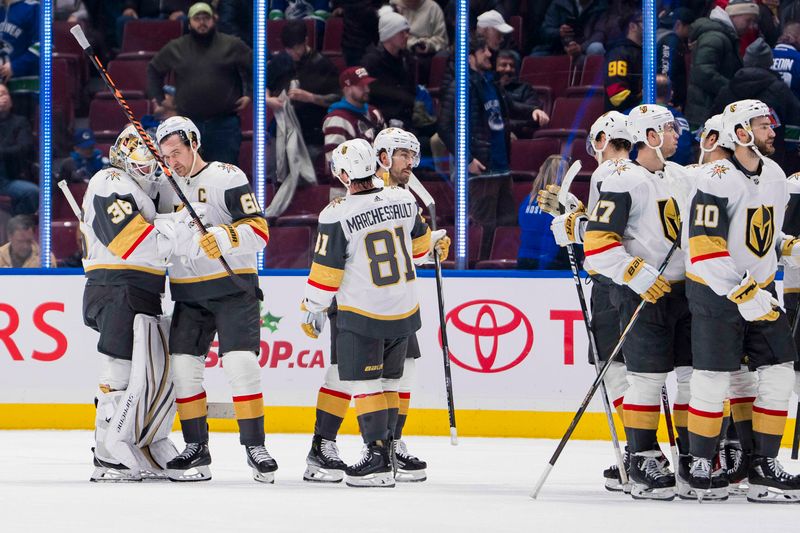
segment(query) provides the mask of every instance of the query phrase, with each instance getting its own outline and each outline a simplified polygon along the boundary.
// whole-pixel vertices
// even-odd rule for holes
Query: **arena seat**
[[[96,137],[100,136],[104,138],[115,138],[118,134],[128,123],[127,117],[122,109],[114,99],[96,98],[91,101],[89,111],[89,126],[95,133]],[[135,117],[141,117],[149,112],[149,104],[147,100],[143,99],[133,99],[128,101],[128,103]]]
[[[554,96],[558,97],[563,96],[570,85],[573,74],[571,59],[569,56],[564,55],[562,56],[528,56],[523,59],[520,71],[520,80],[524,81],[532,85],[541,85],[551,87]]]
[[[467,256],[469,268],[473,268],[479,258],[480,250],[484,231],[483,227],[476,225],[469,225],[468,232]],[[445,229],[452,242],[450,253],[448,260],[442,262],[442,268],[447,269],[455,269],[455,264],[456,236],[454,226],[445,226],[439,229]],[[433,268],[432,263],[429,267]]]
[[[240,146],[238,161],[238,166],[246,175],[252,184],[253,179],[252,175],[253,171],[253,144],[252,140],[243,140]]]
[[[342,55],[342,49],[341,45],[344,27],[343,26],[343,18],[339,17],[331,17],[326,20],[322,45],[322,54],[331,57],[337,57]]]
[[[570,98],[564,97],[556,98],[548,127],[537,130],[534,134],[534,138],[547,137],[561,138],[576,135],[585,137],[591,125],[604,111],[604,103],[602,95],[589,98]]]
[[[64,195],[59,188],[57,191],[54,187],[53,194],[53,203],[52,220],[57,221],[75,221],[76,218]],[[68,184],[69,189],[79,206],[82,204],[83,197],[88,186],[88,183],[80,182]]]
[[[477,269],[514,269],[517,265],[517,259],[520,242],[520,227],[501,226],[496,228],[491,248],[490,259],[478,262],[475,267]]]
[[[108,67],[109,74],[126,99],[141,99],[146,97],[147,79],[147,71],[148,59],[127,59],[125,60],[113,60],[109,62]],[[94,97],[113,99],[113,94],[107,90],[98,93]]]
[[[67,258],[80,249],[77,239],[79,232],[79,222],[72,220],[70,221],[55,221],[51,223],[51,251],[59,261]]]
[[[265,251],[265,263],[267,268],[309,268],[312,260],[312,243],[311,239],[312,233],[309,227],[298,226],[300,227],[270,227],[270,241]]]
[[[560,144],[557,138],[535,138],[533,139],[522,139],[512,140],[511,146],[510,167],[515,180],[522,180],[531,181],[538,173],[539,169],[546,159],[551,155],[555,155],[560,153]]]
[[[268,54],[275,54],[281,52],[283,48],[281,41],[281,34],[283,27],[290,21],[284,20],[267,20],[267,48]],[[315,21],[312,19],[304,19],[307,28],[308,44],[313,49],[317,49],[316,40],[316,32]]]
[[[121,49],[117,59],[122,59],[153,56],[170,41],[181,36],[184,30],[181,21],[173,20],[135,19],[126,23],[123,32],[123,39]]]
[[[322,210],[330,201],[330,185],[313,185],[299,188],[295,191],[295,195],[287,209],[275,222],[275,226],[316,226],[319,214]]]
[[[441,86],[445,73],[447,72],[449,57],[442,55],[436,55],[431,58],[431,62],[427,88],[430,94],[435,97],[439,95],[444,87]]]

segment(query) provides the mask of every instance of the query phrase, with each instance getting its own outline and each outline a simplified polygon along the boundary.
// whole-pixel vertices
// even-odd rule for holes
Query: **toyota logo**
[[[485,299],[466,302],[454,308],[447,314],[446,321],[452,325],[448,332],[448,337],[451,360],[457,365],[467,370],[480,373],[494,373],[506,371],[522,362],[530,352],[534,338],[532,325],[526,316],[517,308],[503,301]],[[438,339],[441,345],[441,331]]]

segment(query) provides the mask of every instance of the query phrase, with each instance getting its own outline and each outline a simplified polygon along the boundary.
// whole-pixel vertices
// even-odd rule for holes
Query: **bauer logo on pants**
[[[502,301],[485,299],[469,301],[457,306],[447,314],[448,336],[451,360],[457,365],[467,370],[480,373],[494,373],[506,371],[521,363],[530,353],[534,338],[532,325],[522,311],[512,305]],[[439,339],[441,346],[441,333]]]

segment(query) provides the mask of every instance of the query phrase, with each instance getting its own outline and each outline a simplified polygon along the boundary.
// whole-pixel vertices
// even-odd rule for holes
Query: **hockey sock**
[[[407,417],[410,404],[411,394],[410,392],[399,392],[399,408],[397,421],[394,432],[394,438],[399,441],[402,437],[402,434]]]
[[[753,406],[753,422],[754,454],[769,457],[777,457],[788,413],[788,405],[794,384],[794,377],[793,362],[762,367],[758,369],[758,394]]]
[[[691,366],[680,366],[675,368],[675,372],[677,380],[677,393],[674,400],[673,409],[673,423],[678,436],[678,441],[679,453],[684,454],[689,454],[688,408],[691,394],[690,383],[693,370]]]
[[[232,351],[223,355],[223,368],[227,377],[232,390],[234,409],[239,429],[241,444],[247,446],[263,445],[265,441],[264,428],[264,410],[263,395],[261,391],[260,368],[254,353],[246,351]]]
[[[399,394],[395,391],[384,391],[384,395],[387,403],[387,429],[391,438],[397,438],[395,435],[395,431],[399,415]]]
[[[666,377],[665,373],[646,373],[630,372],[629,377],[630,386],[626,392],[623,407],[624,413],[625,431],[630,451],[634,453],[653,449],[653,443],[658,441],[656,436],[660,415],[660,391]]]
[[[718,440],[722,426],[724,401],[729,385],[730,374],[725,372],[708,371],[695,369],[691,378],[691,399],[689,403],[688,418],[688,427],[691,456],[709,459],[713,459],[718,451]]]
[[[335,440],[348,409],[351,398],[350,394],[327,388],[323,386],[319,390],[316,407],[316,418],[314,431],[316,435],[319,435],[328,440]]]
[[[723,405],[723,418],[721,427],[720,436],[717,443],[719,447],[720,440],[727,440],[727,436],[732,422],[730,404],[730,400],[726,399]]]
[[[747,366],[741,366],[740,370],[731,373],[730,382],[730,399],[731,415],[742,449],[746,452],[752,452],[754,447],[753,432],[753,404],[759,391],[755,372],[750,372]]]
[[[202,386],[205,365],[204,358],[186,354],[173,354],[171,358],[173,369],[173,377],[176,389],[176,404],[185,443],[204,443],[208,442],[207,407],[206,394]]]
[[[363,439],[367,443],[379,440],[386,440],[389,434],[388,423],[388,409],[386,397],[381,389],[380,379],[361,382],[355,382],[354,395],[357,416]]]

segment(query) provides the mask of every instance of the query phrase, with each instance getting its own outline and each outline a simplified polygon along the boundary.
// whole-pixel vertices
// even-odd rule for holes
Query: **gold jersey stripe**
[[[247,218],[236,221],[231,224],[235,227],[242,225],[248,225],[253,229],[256,234],[263,238],[269,239],[269,230],[268,225],[266,219],[259,217],[253,217],[251,218]]]
[[[332,288],[338,288],[341,284],[344,274],[344,270],[323,265],[313,261],[309,275],[309,279],[314,282]]]
[[[236,419],[239,420],[252,419],[260,417],[264,415],[264,410],[263,397],[259,397],[251,400],[239,401],[234,401],[233,403]]]
[[[399,409],[400,404],[399,393],[392,391],[384,391],[384,395],[386,399],[388,409]]]
[[[698,414],[694,411],[690,409],[688,417],[688,428],[690,432],[707,438],[715,438],[719,436],[721,430],[723,418],[721,413],[717,416],[705,416]]]
[[[200,399],[185,403],[176,403],[180,420],[188,420],[203,417],[207,415],[207,400],[205,397]]]
[[[753,430],[757,432],[780,437],[783,435],[786,421],[786,416],[768,414],[755,411],[754,410],[752,419],[753,423]]]
[[[721,237],[711,237],[702,235],[689,238],[689,250],[691,258],[695,258],[702,257],[728,251],[727,248],[727,240]]]
[[[106,248],[118,257],[124,257],[146,231],[150,230],[151,226],[139,212],[130,222],[128,222],[109,244]]]
[[[187,284],[215,280],[229,276],[226,271],[220,272],[203,276],[187,278],[178,278],[170,277],[170,283],[179,284]],[[232,271],[236,274],[257,274],[257,270],[254,268],[243,268]]]
[[[732,416],[734,421],[748,421],[753,420],[753,402],[744,402],[740,403],[735,403],[730,406]]]
[[[403,416],[407,415],[409,410],[410,404],[410,398],[404,398],[400,397],[399,400],[399,415]]]
[[[347,311],[374,319],[386,321],[406,319],[416,313],[419,309],[419,303],[414,308],[407,312],[402,314],[392,315],[381,315],[373,313],[354,307],[338,305],[339,311]]]
[[[660,411],[644,411],[625,409],[623,406],[624,412],[624,419],[625,427],[633,429],[650,430],[656,430],[658,427]]]
[[[431,231],[428,227],[426,233],[412,240],[412,254],[415,258],[427,253],[430,247],[431,237]]]
[[[95,270],[107,269],[112,270],[131,270],[143,272],[155,275],[165,276],[167,270],[165,270],[124,263],[126,264],[96,264],[88,266],[84,268],[85,272],[89,272]]]
[[[695,274],[686,271],[686,278],[701,284],[708,286],[708,283],[701,277]],[[758,284],[761,289],[765,288],[769,286],[774,280],[775,275],[774,274],[770,276],[765,281]],[[800,293],[800,288],[796,290]]]
[[[355,398],[355,405],[358,417],[360,416],[374,412],[388,409],[386,399],[383,393],[379,393]]]
[[[344,418],[349,407],[350,400],[328,394],[321,390],[318,392],[317,409],[339,418]]]
[[[605,249],[611,246],[621,243],[621,236],[614,232],[593,230],[591,231],[587,231],[584,237],[584,247],[585,251],[590,251]]]

